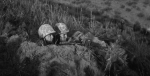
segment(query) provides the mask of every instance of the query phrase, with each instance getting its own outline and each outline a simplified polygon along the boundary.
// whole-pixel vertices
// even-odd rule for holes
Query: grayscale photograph
[[[0,0],[0,76],[150,76],[150,0]]]

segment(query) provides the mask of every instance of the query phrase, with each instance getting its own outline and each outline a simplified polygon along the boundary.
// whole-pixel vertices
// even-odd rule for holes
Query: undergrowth
[[[147,41],[143,40],[148,37],[143,35],[139,32],[134,32],[133,30],[133,26],[127,21],[119,17],[115,17],[111,18],[107,16],[104,16],[103,13],[104,11],[97,12],[94,15],[94,11],[88,11],[83,8],[84,9],[76,8],[73,10],[69,5],[68,7],[64,5],[53,3],[51,1],[47,0],[1,0],[0,3],[0,8],[1,6],[0,13],[0,34],[3,35],[6,33],[7,36],[11,36],[17,34],[23,30],[19,30],[18,32],[14,33],[9,33],[19,29],[19,27],[23,25],[24,30],[27,32],[28,35],[27,40],[34,42],[38,42],[39,38],[37,32],[39,26],[45,23],[47,23],[53,26],[58,22],[62,22],[66,24],[70,30],[70,34],[71,32],[72,34],[73,30],[78,30],[84,32],[90,31],[94,36],[96,36],[105,41],[111,42],[116,41],[116,44],[120,45],[120,47],[110,47],[116,50],[109,50],[105,52],[110,52],[109,57],[114,56],[111,58],[116,58],[113,62],[108,59],[106,60],[104,55],[99,54],[99,52],[96,52],[95,55],[101,55],[100,57],[98,56],[97,56],[100,64],[100,61],[103,65],[103,67],[107,69],[104,64],[105,64],[105,62],[110,66],[108,72],[112,67],[114,68],[118,68],[116,64],[114,63],[117,62],[119,58],[121,62],[122,60],[122,63],[126,64],[125,68],[127,68],[138,74],[140,76],[146,76],[150,75],[148,71],[149,71],[150,67],[149,65],[150,63],[149,59],[150,57],[149,51],[150,49],[148,43],[147,45],[148,40],[147,39],[145,40]],[[116,51],[118,49],[122,48],[124,49],[126,53],[127,54],[123,57],[119,55],[121,57],[117,57],[118,55]],[[123,72],[123,68],[125,67],[119,66],[122,70],[115,72],[114,76],[121,75]],[[13,28],[5,30],[9,32],[5,32],[3,31],[6,27],[7,22],[10,26],[11,24]],[[121,35],[121,39],[118,38],[118,35]],[[117,40],[121,40],[118,43]]]

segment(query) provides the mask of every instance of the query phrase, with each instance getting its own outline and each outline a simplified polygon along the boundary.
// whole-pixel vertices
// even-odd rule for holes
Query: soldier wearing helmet
[[[68,34],[69,30],[65,24],[63,23],[57,23],[56,26],[58,28],[59,32],[58,32],[60,36],[60,41],[63,42],[67,41],[68,35],[67,37],[67,32]]]
[[[38,34],[40,38],[44,41],[44,44],[52,43],[56,43],[56,41],[59,41],[54,38],[56,37],[55,34],[56,32],[51,25],[47,24],[44,24],[40,26],[38,30]]]
[[[106,47],[106,43],[105,42],[98,39],[98,37],[96,37],[89,32],[85,34],[81,33],[83,32],[77,31],[73,34],[73,36],[72,37],[75,42],[79,42],[83,44],[88,46],[92,43],[97,43],[104,47]]]

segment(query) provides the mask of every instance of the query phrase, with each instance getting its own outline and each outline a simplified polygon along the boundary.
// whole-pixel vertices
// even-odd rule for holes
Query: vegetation
[[[141,9],[138,7],[136,7],[136,10],[140,11]]]
[[[129,12],[132,10],[130,8],[126,8],[126,11]]]
[[[111,5],[111,1],[106,1],[105,4],[109,6]]]
[[[78,0],[71,2],[75,4],[87,3],[87,4],[92,2],[89,0]]]
[[[145,16],[144,15],[143,13],[138,13],[137,16],[141,18]]]
[[[137,4],[137,1],[130,1],[126,3],[128,6],[132,6]]]
[[[120,8],[123,8],[121,9],[125,8],[125,5],[121,5]]]
[[[144,0],[143,3],[145,6],[149,5],[150,3],[150,1],[148,0]]]
[[[105,75],[106,76],[125,76],[129,75],[134,76],[149,76],[150,74],[149,72],[150,68],[149,63],[150,65],[150,58],[149,60],[150,55],[149,52],[150,48],[149,46],[150,40],[148,40],[149,33],[145,33],[140,30],[135,32],[133,29],[134,29],[133,25],[132,25],[127,21],[118,16],[112,17],[107,16],[102,13],[105,11],[96,12],[87,10],[84,8],[77,8],[61,4],[55,3],[49,0],[1,0],[0,3],[0,35],[5,37],[8,38],[8,39],[14,35],[18,34],[21,39],[12,41],[12,42],[4,44],[0,43],[0,49],[5,50],[0,53],[1,62],[0,60],[0,66],[4,66],[3,67],[0,71],[0,75],[3,76],[9,75],[14,76],[12,75],[19,76],[23,75],[26,76],[35,76],[37,73],[38,68],[35,66],[39,66],[39,61],[35,58],[39,58],[38,57],[34,57],[32,62],[29,58],[21,59],[26,65],[21,64],[22,63],[17,62],[16,51],[20,46],[20,44],[24,41],[29,41],[33,42],[31,48],[26,49],[30,49],[35,46],[39,46],[35,43],[39,43],[39,38],[37,34],[37,30],[39,26],[45,23],[47,23],[53,26],[58,22],[63,22],[67,25],[70,30],[70,33],[73,33],[73,30],[77,30],[81,31],[85,33],[90,32],[95,36],[104,41],[108,44],[107,48],[100,47],[93,43],[91,45],[89,48],[92,50],[92,54],[94,58],[97,63],[98,67]],[[36,50],[32,50],[28,52],[27,51],[28,55],[25,51],[24,57],[33,56],[30,52],[32,52]],[[90,76],[90,74],[88,74],[89,68],[85,69],[84,69],[86,73],[86,76]],[[139,17],[143,17],[142,13],[138,14]],[[8,25],[9,29],[6,29]],[[94,75],[93,71],[91,74]],[[20,66],[24,66],[25,67],[20,67]],[[110,5],[109,1],[108,4]],[[57,70],[56,68],[55,71]]]
[[[150,16],[149,17],[148,15],[147,20],[150,20]]]
[[[108,12],[112,10],[112,8],[111,7],[107,7],[101,10]]]

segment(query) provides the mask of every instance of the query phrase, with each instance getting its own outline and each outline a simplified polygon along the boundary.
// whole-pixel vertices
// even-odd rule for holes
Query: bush
[[[65,59],[70,59],[72,55],[69,54],[75,53],[73,52],[75,51],[71,51],[73,45],[69,45],[69,49],[65,46],[67,45],[57,46],[62,48],[60,50],[56,50],[50,51],[52,50],[46,46],[44,47],[39,46],[35,43],[33,42],[38,42],[39,38],[38,37],[37,30],[39,26],[45,23],[47,23],[53,26],[58,22],[63,22],[67,25],[71,32],[72,34],[73,30],[77,30],[83,32],[90,32],[95,36],[103,40],[108,41],[110,44],[118,41],[118,35],[121,35],[122,37],[120,42],[115,44],[120,45],[116,47],[110,47],[112,45],[108,45],[111,49],[107,49],[100,47],[98,47],[98,45],[93,43],[91,47],[89,47],[93,49],[90,53],[91,55],[88,53],[85,54],[82,60],[78,55],[73,57],[77,60],[75,60],[74,64],[77,64],[77,68],[80,68],[79,63],[79,62],[84,64],[81,65],[83,66],[88,65],[92,63],[93,64],[92,68],[93,68],[95,64],[97,64],[98,68],[98,71],[102,69],[102,72],[97,72],[97,66],[94,70],[95,72],[103,74],[104,69],[106,68],[106,64],[108,64],[110,70],[111,69],[113,68],[114,75],[117,75],[118,72],[116,72],[115,68],[121,68],[121,71],[132,68],[134,72],[140,73],[144,72],[145,73],[149,70],[149,58],[148,60],[149,53],[148,51],[149,49],[145,42],[141,43],[142,39],[144,39],[143,35],[137,32],[135,33],[130,23],[124,19],[123,19],[118,15],[116,15],[113,19],[108,16],[100,12],[96,12],[92,14],[88,11],[84,9],[84,12],[81,12],[81,9],[77,8],[70,7],[65,5],[54,3],[48,0],[31,0],[33,1],[27,0],[1,0],[0,5],[2,8],[0,11],[1,12],[0,19],[3,21],[0,21],[0,25],[3,27],[1,31],[5,29],[4,24],[5,26],[8,21],[14,28],[13,29],[8,32],[10,32],[18,30],[16,34],[23,34],[18,31],[23,29],[23,30],[28,33],[29,37],[27,40],[20,45],[21,40],[19,40],[14,43],[7,44],[8,48],[11,51],[6,51],[9,53],[7,54],[3,54],[6,55],[4,60],[7,59],[8,54],[9,55],[11,55],[6,61],[10,63],[6,65],[15,65],[16,69],[18,69],[14,71],[18,71],[17,75],[13,74],[14,75],[19,76],[20,70],[21,67],[21,75],[29,76],[33,76],[37,71],[37,66],[40,65],[41,72],[46,70],[42,68],[45,67],[49,70],[48,73],[49,75],[53,75],[53,72],[61,71],[62,74],[66,73],[66,71],[58,68],[62,65],[56,62],[49,64],[46,61],[53,59],[53,51],[59,51],[60,59],[64,58]],[[19,59],[26,64],[20,64],[16,62],[14,57],[14,63],[12,63],[13,58],[11,58],[13,55],[10,54],[15,54],[17,49],[20,57]],[[83,68],[81,68],[85,71],[82,70],[82,74],[84,73],[89,74],[89,71],[93,76],[93,69],[91,71],[91,65]],[[130,64],[124,67],[122,66],[116,66],[122,63],[127,62],[131,62]],[[106,50],[108,50],[107,52],[111,52],[107,56],[111,56],[110,60],[109,62],[109,57],[107,59],[106,55]],[[133,63],[138,68],[134,69],[130,66]],[[129,61],[126,61],[126,55],[122,55],[123,52],[127,53],[127,57]],[[41,66],[36,58],[39,58],[40,62],[41,60],[42,62]],[[139,17],[143,17],[145,15],[139,14]],[[11,38],[13,39],[7,42],[11,42],[15,40],[15,39]],[[88,62],[89,59],[91,59],[91,63]],[[51,45],[51,48],[52,48],[56,47]],[[82,53],[77,49],[78,53]],[[9,69],[10,66],[9,66],[5,69]],[[14,70],[13,67],[11,67],[11,70]],[[68,50],[61,50],[65,48]],[[148,72],[147,74],[143,74],[149,76]],[[87,50],[82,51],[82,52],[86,52]],[[79,69],[77,69],[77,70],[80,74]],[[21,39],[23,36],[19,35],[19,37],[21,36]],[[135,64],[134,62],[138,63],[140,64]],[[140,69],[140,71],[139,71],[135,69]],[[17,47],[21,46],[19,49]],[[79,48],[76,49],[82,48],[78,46]],[[48,48],[48,50],[46,49],[44,48]],[[34,68],[32,71],[32,67]],[[20,26],[23,25],[24,23],[24,26]],[[18,67],[16,66],[21,65]],[[132,61],[133,58],[134,61]],[[108,60],[108,62],[105,61]],[[68,67],[65,68],[68,69]],[[146,70],[143,69],[146,68]],[[110,7],[109,10],[111,9]]]
[[[134,2],[130,1],[126,3],[128,6],[136,5],[137,3],[137,1],[132,1]]]
[[[145,16],[143,13],[138,13],[137,16],[141,18]]]
[[[149,5],[150,3],[150,1],[148,0],[144,0],[143,3],[143,5]]]
[[[111,1],[106,1],[105,4],[109,6],[111,5]]]
[[[150,16],[149,17],[148,15],[147,20],[150,20]]]
[[[136,10],[141,11],[140,7],[136,6]]]
[[[75,4],[88,3],[88,4],[92,2],[89,0],[78,0],[71,2]]]
[[[126,8],[126,11],[129,12],[132,10],[130,8]]]
[[[121,9],[125,8],[125,5],[121,5],[120,8],[123,8]]]

